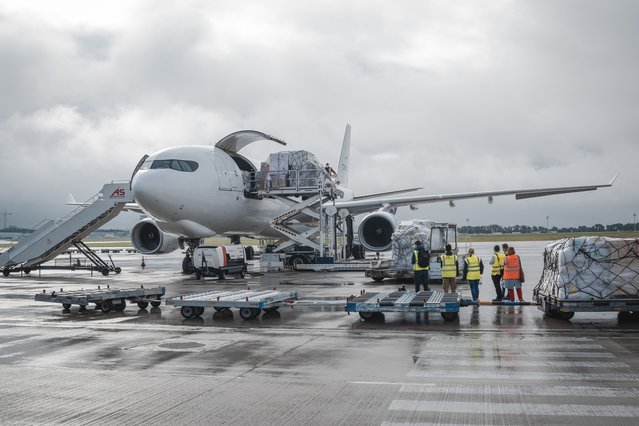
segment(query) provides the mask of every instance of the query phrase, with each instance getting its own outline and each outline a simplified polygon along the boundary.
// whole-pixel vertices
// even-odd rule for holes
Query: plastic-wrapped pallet
[[[540,281],[535,288],[539,293],[552,296],[564,300],[585,301],[622,298],[639,298],[639,240],[599,237],[581,237],[559,240],[547,246],[544,253],[544,269]]]
[[[414,248],[414,241],[421,240],[425,247],[430,247],[430,230],[434,222],[425,220],[411,220],[409,221],[401,221],[391,238],[392,242],[391,246],[392,254],[392,264],[397,268],[412,269],[411,258]]]
[[[270,154],[267,162],[271,177],[271,187],[275,189],[294,186],[304,187],[311,186],[317,186],[317,180],[320,175],[323,168],[321,164],[313,154],[307,151],[300,150],[298,151],[283,151]]]

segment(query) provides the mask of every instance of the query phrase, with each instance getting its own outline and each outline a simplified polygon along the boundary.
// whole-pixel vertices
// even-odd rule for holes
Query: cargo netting
[[[411,259],[414,249],[414,241],[421,240],[425,247],[430,247],[430,231],[434,222],[425,220],[411,220],[409,221],[401,221],[392,236],[392,241],[391,245],[392,253],[392,264],[396,267],[401,268],[412,269]]]
[[[544,267],[541,278],[535,289],[541,294],[555,297],[562,300],[588,301],[593,300],[629,298],[639,298],[639,239],[629,239],[598,237],[579,237],[559,240],[547,246],[544,252]]]

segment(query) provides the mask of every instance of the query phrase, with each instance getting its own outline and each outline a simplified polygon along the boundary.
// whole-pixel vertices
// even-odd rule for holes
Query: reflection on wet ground
[[[148,257],[143,271],[138,255],[114,255],[114,261],[124,269],[120,276],[92,277],[82,272],[43,272],[41,276],[0,278],[0,373],[6,386],[0,389],[0,415],[5,423],[174,423],[449,424],[635,424],[639,414],[639,323],[619,320],[615,313],[579,313],[570,321],[547,317],[534,306],[485,305],[462,308],[458,320],[447,322],[437,313],[389,313],[368,321],[346,313],[341,302],[361,291],[396,291],[398,283],[368,281],[361,272],[317,273],[282,272],[220,281],[215,279],[199,280],[177,273],[182,256]],[[141,309],[131,303],[123,312],[104,313],[91,306],[86,311],[33,301],[34,293],[59,288],[76,289],[108,284],[114,287],[165,286],[167,296],[212,289],[296,289],[303,300],[320,302],[314,305],[285,307],[249,320],[242,319],[236,310],[217,311],[208,307],[201,318],[187,320],[171,306]],[[527,300],[541,274],[544,243],[517,243],[528,279],[523,288]],[[495,298],[491,280],[485,275],[479,292],[482,300]],[[474,244],[477,254],[488,262],[494,243]],[[468,297],[468,286],[459,288]]]

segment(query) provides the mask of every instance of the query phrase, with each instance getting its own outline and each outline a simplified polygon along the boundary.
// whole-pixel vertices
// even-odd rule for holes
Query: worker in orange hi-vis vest
[[[504,282],[504,286],[508,291],[508,297],[513,303],[515,300],[514,292],[517,291],[518,301],[523,303],[522,286],[522,282],[524,282],[524,275],[523,270],[519,256],[515,254],[515,250],[512,246],[508,248],[508,254],[504,260],[504,273],[503,278]]]

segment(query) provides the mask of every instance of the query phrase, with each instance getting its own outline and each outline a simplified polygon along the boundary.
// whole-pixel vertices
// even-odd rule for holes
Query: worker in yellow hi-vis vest
[[[479,301],[479,283],[484,267],[481,258],[475,255],[473,247],[468,249],[468,253],[465,260],[464,267],[464,278],[468,280],[469,285],[473,301]]]
[[[424,247],[421,241],[417,240],[415,243],[415,248],[412,255],[411,260],[413,267],[415,290],[415,292],[419,292],[422,286],[425,291],[429,291],[428,281],[428,277],[430,266],[430,254]]]
[[[442,286],[445,293],[451,292],[456,292],[457,287],[456,278],[459,274],[458,256],[453,253],[450,243],[445,245],[446,252],[439,257],[438,261],[442,266]]]
[[[491,258],[489,262],[492,267],[491,272],[491,278],[493,282],[496,294],[496,298],[492,301],[497,302],[502,301],[504,296],[502,288],[501,282],[503,275],[505,254],[500,252],[500,246],[495,244],[494,249],[494,254]]]

